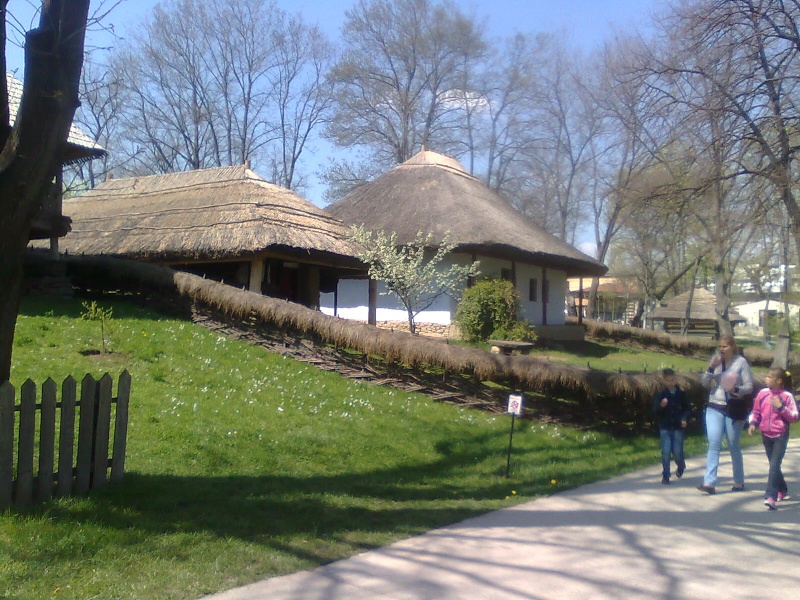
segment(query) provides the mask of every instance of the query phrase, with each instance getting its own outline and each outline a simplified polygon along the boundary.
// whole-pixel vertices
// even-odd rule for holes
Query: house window
[[[501,268],[501,272],[500,276],[502,280],[511,281],[513,284],[512,269],[506,268],[505,268]]]
[[[538,297],[537,293],[538,289],[538,282],[536,278],[531,278],[529,281],[529,301],[534,302],[538,302]]]

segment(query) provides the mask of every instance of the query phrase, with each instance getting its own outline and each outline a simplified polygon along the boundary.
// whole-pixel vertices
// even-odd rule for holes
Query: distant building
[[[675,296],[664,305],[655,308],[651,317],[647,317],[669,333],[680,333],[687,316],[687,308],[690,309],[688,320],[688,333],[716,336],[718,319],[716,308],[716,296],[704,289],[698,288],[692,292],[688,292]],[[734,308],[729,308],[729,320],[733,326],[746,321]],[[691,299],[691,306],[688,305]]]
[[[783,319],[786,315],[784,302],[776,299],[763,300],[742,304],[736,305],[735,309],[745,321],[743,325],[750,334],[757,335],[763,335],[763,328],[769,319]],[[792,323],[792,329],[797,329],[800,324],[798,321],[798,315],[800,315],[800,306],[796,304],[789,304],[789,313]]]
[[[567,301],[567,308],[568,314],[577,315],[579,306],[582,317],[621,324],[629,324],[635,313],[640,291],[636,281],[613,277],[600,277],[597,289],[597,300],[592,314],[587,313],[593,278],[569,278],[569,295]]]

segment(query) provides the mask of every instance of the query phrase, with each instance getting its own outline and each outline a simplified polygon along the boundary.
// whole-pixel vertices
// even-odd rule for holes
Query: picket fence
[[[37,403],[37,386],[30,378],[20,386],[20,403],[16,405],[16,390],[9,381],[0,384],[0,509],[48,501],[55,495],[84,494],[109,482],[120,482],[124,473],[131,377],[126,370],[119,377],[116,397],[112,396],[112,377],[107,373],[98,380],[87,374],[81,382],[78,400],[76,380],[69,375],[61,385],[61,401],[57,400],[57,384],[49,377],[41,387],[41,401]],[[38,462],[38,470],[34,472],[34,463]],[[15,438],[17,451],[15,468]],[[113,412],[113,441],[111,436]]]

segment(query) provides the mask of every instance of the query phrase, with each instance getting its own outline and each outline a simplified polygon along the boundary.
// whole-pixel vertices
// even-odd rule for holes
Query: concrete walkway
[[[581,599],[756,599],[797,597],[800,585],[800,440],[792,440],[783,465],[792,496],[770,512],[762,503],[768,463],[760,445],[744,452],[748,491],[732,493],[730,458],[722,461],[716,495],[710,497],[697,491],[704,465],[704,456],[690,460],[684,477],[667,486],[660,485],[660,465],[498,511],[305,572],[274,578],[206,597],[210,600],[442,600]]]

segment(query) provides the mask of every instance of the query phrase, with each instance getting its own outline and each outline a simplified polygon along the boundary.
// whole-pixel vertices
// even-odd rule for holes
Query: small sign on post
[[[508,400],[507,412],[512,415],[510,434],[508,452],[507,458],[506,479],[508,479],[510,475],[510,465],[512,449],[513,436],[515,417],[518,415],[522,416],[523,402],[523,395],[520,393],[513,393],[509,395]]]

